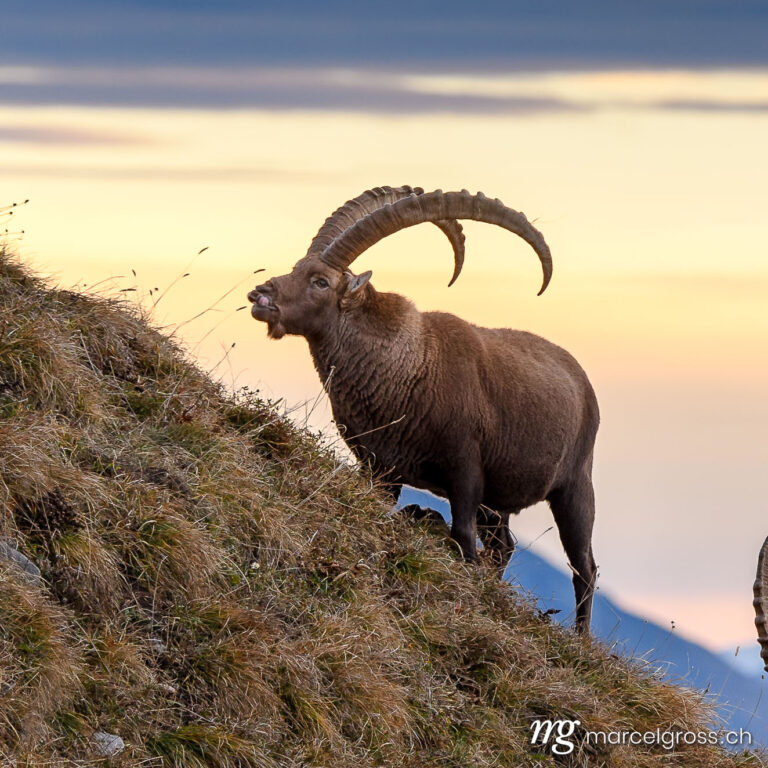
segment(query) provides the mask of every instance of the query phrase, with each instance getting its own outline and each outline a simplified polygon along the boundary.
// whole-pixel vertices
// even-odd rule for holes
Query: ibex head
[[[454,271],[449,286],[459,277],[464,262],[464,235],[457,219],[471,219],[498,225],[522,237],[533,247],[541,261],[544,277],[540,293],[547,287],[553,271],[549,249],[539,231],[530,224],[524,215],[480,194],[473,195],[466,191],[445,193],[440,190],[425,194],[422,188],[403,187],[376,187],[349,201],[330,216],[313,240],[307,253],[288,274],[271,279],[249,293],[253,318],[267,323],[269,336],[277,339],[288,333],[311,338],[326,333],[340,315],[363,302],[371,271],[355,276],[348,268],[357,257],[381,239],[418,223],[431,222],[443,231],[453,247]]]

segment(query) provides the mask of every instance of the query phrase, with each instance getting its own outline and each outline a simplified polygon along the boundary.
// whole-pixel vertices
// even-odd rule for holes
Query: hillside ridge
[[[193,364],[173,341],[153,328],[138,307],[113,299],[54,289],[28,271],[11,253],[1,251],[0,273],[0,540],[40,573],[19,566],[19,558],[0,557],[0,764],[22,766],[132,765],[194,767],[349,766],[743,766],[764,764],[759,756],[702,744],[676,747],[584,744],[582,731],[701,731],[712,715],[699,695],[663,683],[652,672],[551,623],[485,567],[467,567],[442,533],[400,519],[366,473],[325,447],[322,439],[293,425],[269,402],[245,389],[231,395]],[[530,742],[532,720],[579,719],[574,750],[565,756]]]

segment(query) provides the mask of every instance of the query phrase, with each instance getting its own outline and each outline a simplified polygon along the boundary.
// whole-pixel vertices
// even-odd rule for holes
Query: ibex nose
[[[274,287],[270,281],[266,282],[266,283],[259,285],[254,289],[248,293],[248,300],[255,303],[258,299],[259,295],[269,294],[274,291]]]

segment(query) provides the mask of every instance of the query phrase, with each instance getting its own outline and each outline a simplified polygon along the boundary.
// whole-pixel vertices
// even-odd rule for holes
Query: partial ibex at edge
[[[350,449],[388,483],[396,496],[403,483],[448,497],[452,515],[452,535],[469,561],[475,561],[477,533],[502,572],[515,546],[509,528],[509,516],[541,500],[548,500],[574,574],[577,629],[588,634],[596,573],[591,544],[595,501],[591,478],[593,448],[599,421],[598,403],[585,373],[570,353],[535,335],[515,330],[480,328],[445,312],[419,312],[409,300],[397,294],[377,292],[370,283],[371,271],[356,276],[347,269],[360,254],[384,237],[421,222],[439,225],[454,247],[454,281],[460,273],[464,256],[464,236],[458,219],[470,219],[498,225],[524,238],[536,251],[545,274],[541,294],[551,278],[552,263],[548,245],[524,215],[478,193],[437,191],[425,194],[421,188],[375,188],[346,203],[327,220],[291,273],[270,279],[249,293],[253,318],[267,323],[269,337],[279,339],[287,333],[306,337],[314,363],[327,390],[336,422]]]
[[[763,544],[759,555],[756,578],[753,588],[754,594],[753,604],[756,612],[755,622],[758,632],[758,641],[761,646],[761,656],[765,665],[765,671],[768,672],[768,537]]]

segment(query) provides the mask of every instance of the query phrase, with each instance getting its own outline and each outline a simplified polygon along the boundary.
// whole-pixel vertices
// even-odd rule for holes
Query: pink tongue
[[[269,306],[270,302],[269,298],[263,295],[259,295],[257,299],[257,305],[264,307],[265,306]]]

